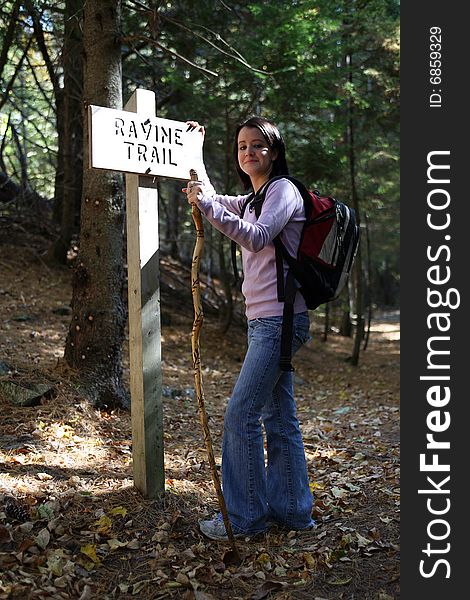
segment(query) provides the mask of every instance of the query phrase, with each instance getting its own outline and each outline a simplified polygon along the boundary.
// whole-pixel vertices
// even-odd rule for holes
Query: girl
[[[264,532],[272,524],[298,530],[315,526],[311,516],[313,499],[309,487],[304,449],[294,399],[292,373],[279,370],[283,303],[278,301],[274,238],[282,232],[282,241],[290,253],[295,257],[305,216],[303,199],[294,184],[286,179],[277,180],[269,186],[258,220],[250,202],[242,220],[240,214],[247,195],[232,196],[217,195],[204,172],[199,174],[201,182],[189,182],[185,191],[190,204],[195,203],[213,226],[241,246],[244,277],[242,290],[245,300],[248,325],[248,349],[225,414],[222,453],[222,485],[230,521],[235,536],[250,536]],[[277,127],[264,118],[252,117],[236,128],[234,144],[234,155],[237,172],[245,188],[257,194],[271,177],[288,174],[284,141]],[[309,317],[303,297],[297,293],[294,308],[294,322],[293,353],[309,339]],[[199,521],[200,530],[210,539],[228,539],[220,513],[215,519]],[[267,462],[265,466],[262,423],[266,432]],[[204,136],[204,129],[195,122],[188,122],[192,129],[198,129]]]

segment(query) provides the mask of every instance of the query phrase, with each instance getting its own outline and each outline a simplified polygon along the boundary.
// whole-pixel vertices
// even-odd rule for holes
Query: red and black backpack
[[[317,190],[309,191],[300,181],[288,176],[278,176],[269,180],[257,194],[251,194],[244,203],[241,213],[242,219],[247,206],[259,217],[268,188],[274,181],[284,178],[292,182],[298,189],[303,199],[306,219],[302,229],[297,256],[290,255],[281,240],[282,232],[273,240],[276,256],[278,301],[284,302],[280,370],[288,371],[293,369],[291,363],[291,352],[294,302],[297,290],[303,295],[308,309],[314,310],[321,304],[332,301],[338,297],[347,282],[359,244],[360,232],[356,219],[355,211],[342,202],[330,197],[321,196]],[[236,263],[236,245],[232,241],[232,260],[234,268],[235,278],[239,278]],[[284,281],[283,260],[289,265],[288,275]]]

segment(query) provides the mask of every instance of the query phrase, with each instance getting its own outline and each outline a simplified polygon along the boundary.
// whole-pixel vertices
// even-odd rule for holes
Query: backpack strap
[[[289,269],[286,280],[285,291],[285,296],[283,312],[283,321],[281,333],[280,362],[279,364],[281,371],[286,371],[291,372],[295,370],[291,364],[292,356],[293,327],[294,313],[294,304],[297,288],[292,270]]]
[[[283,260],[285,260],[289,267],[289,270],[293,272],[294,276],[301,276],[302,272],[299,269],[298,263],[295,257],[291,256],[284,245],[279,236],[277,236],[273,241],[275,247],[276,253],[276,264],[278,267],[278,259],[280,262],[280,266],[283,267]]]
[[[287,253],[279,235],[273,241],[275,248],[276,271],[277,281],[277,291],[278,301],[280,302],[284,301],[286,296],[285,293],[284,268],[282,247]]]
[[[266,192],[269,186],[275,179],[279,179],[279,177],[268,180],[256,194],[254,192],[250,193],[243,203],[240,214],[240,218],[242,219],[249,204],[249,212],[255,211],[256,218],[258,219],[261,213],[262,207],[266,194]],[[236,255],[236,242],[232,240],[231,243],[231,254],[232,264],[236,285],[241,280],[238,270]]]
[[[289,254],[283,243],[279,234],[273,241],[275,248],[276,269],[277,279],[277,293],[279,302],[285,301],[287,293],[286,292],[287,282],[284,281],[284,259],[291,269],[288,270],[294,270],[294,276],[297,270],[297,264],[296,259]],[[262,189],[259,208],[255,204],[255,212],[258,219],[261,210],[261,206],[266,194],[269,185],[275,181],[281,179],[286,179],[295,185],[302,197],[304,202],[305,216],[307,220],[310,212],[310,193],[302,182],[292,177],[285,175],[281,175],[273,178],[268,181]],[[252,204],[254,206],[255,199]]]

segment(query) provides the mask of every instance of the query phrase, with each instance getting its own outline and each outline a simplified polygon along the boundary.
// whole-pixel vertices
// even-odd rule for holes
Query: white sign
[[[89,121],[91,129],[90,167],[148,175],[160,176],[188,180],[190,169],[201,170],[203,137],[198,131],[187,131],[187,123],[178,121],[149,116],[97,106],[89,105]]]

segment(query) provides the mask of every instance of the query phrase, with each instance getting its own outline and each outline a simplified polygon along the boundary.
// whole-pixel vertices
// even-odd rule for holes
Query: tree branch
[[[218,77],[218,74],[206,68],[196,64],[185,57],[181,55],[177,52],[166,47],[159,42],[153,39],[142,36],[128,36],[121,38],[121,42],[131,42],[135,40],[145,41],[159,48],[165,52],[172,55],[182,61],[194,68],[199,70],[206,74]]]
[[[3,156],[4,151],[6,143],[8,129],[9,129],[11,118],[11,113],[9,113],[8,118],[7,124],[5,129],[5,133],[2,139],[0,146],[0,166],[5,173],[6,173],[6,168]]]
[[[35,67],[32,65],[30,60],[28,56],[26,56],[26,60],[30,69],[36,84],[42,96],[50,108],[51,110],[55,112],[55,108],[53,103],[46,93],[43,89],[38,79],[36,74]]]
[[[21,70],[22,65],[31,45],[33,37],[30,37],[21,57],[9,82],[2,97],[0,99],[0,110],[8,99],[9,92],[10,92],[13,86],[15,81],[18,74]]]
[[[48,144],[48,139],[40,129],[33,119],[29,117],[35,112],[38,114],[40,114],[34,107],[27,103],[22,99],[18,99],[18,103],[16,102],[10,97],[9,102],[14,109],[19,113],[24,121],[28,121],[28,124],[34,128],[37,133],[44,143],[44,146],[29,138],[30,137],[25,137],[26,141],[31,145],[35,146],[43,151],[45,149],[47,149],[48,154],[52,153],[57,154],[57,151],[50,148]],[[29,111],[27,115],[23,110],[25,106]]]
[[[13,7],[10,20],[8,26],[7,30],[5,34],[4,41],[0,55],[0,80],[1,80],[4,68],[7,62],[8,58],[8,52],[11,46],[13,39],[18,19],[19,12],[20,6],[20,0],[16,0]]]
[[[27,160],[22,148],[18,133],[12,122],[10,127],[15,145],[17,148],[21,171],[21,188],[23,195],[31,189],[28,178],[27,169]]]
[[[135,46],[131,46],[127,51],[122,54],[122,61],[124,61],[128,58],[134,54],[139,54],[139,51],[147,46],[147,44],[143,42],[142,43]]]
[[[181,22],[160,12],[158,13],[159,17],[163,20],[173,24],[181,29],[190,33],[201,39],[220,53],[236,61],[240,62],[244,66],[250,70],[265,75],[270,75],[271,73],[267,71],[258,69],[250,65],[242,55],[232,46],[227,42],[217,33],[202,25],[193,24],[193,27],[198,27],[212,34],[218,40],[230,49],[231,53],[226,51],[206,37],[181,23]],[[130,3],[138,7],[144,12],[155,12],[138,0],[129,0]],[[195,65],[183,57],[179,57],[181,58],[193,66]]]
[[[160,15],[162,19],[167,21],[201,39],[221,53],[239,62],[252,71],[266,75],[270,75],[270,72],[258,69],[250,65],[238,51],[221,37],[219,34],[204,26],[203,25],[193,24],[194,27],[198,27],[207,31],[213,35],[230,49],[231,53],[224,50],[210,40],[206,37],[172,18],[165,15]]]
[[[37,43],[43,57],[56,97],[60,94],[60,90],[59,79],[55,71],[48,51],[40,21],[38,17],[38,14],[31,0],[25,0],[25,4],[33,22],[33,27]]]

